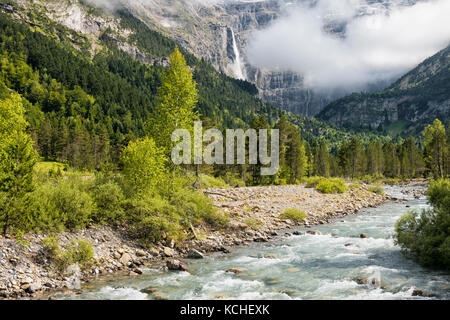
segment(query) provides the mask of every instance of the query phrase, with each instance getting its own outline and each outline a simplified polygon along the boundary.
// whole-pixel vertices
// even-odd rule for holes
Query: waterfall
[[[232,39],[232,43],[234,55],[234,60],[232,66],[231,64],[231,69],[236,78],[243,80],[247,78],[244,74],[242,63],[242,61],[238,47],[233,29],[230,28],[231,32]]]

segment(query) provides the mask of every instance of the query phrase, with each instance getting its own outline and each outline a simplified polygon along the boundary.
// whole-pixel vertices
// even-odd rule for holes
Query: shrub
[[[347,187],[345,182],[343,179],[337,178],[329,178],[327,179],[322,179],[316,186],[316,190],[326,194],[343,193],[347,191]]]
[[[64,227],[73,230],[85,227],[91,222],[92,216],[95,206],[90,196],[87,192],[80,189],[74,184],[69,181],[60,181],[60,183],[56,186],[54,191],[50,198],[53,203],[59,219],[60,219]]]
[[[39,185],[34,192],[30,194],[30,205],[26,213],[29,229],[37,231],[41,230],[52,231],[60,231],[64,229],[68,229],[72,230],[85,227],[91,222],[92,216],[95,209],[95,204],[86,190],[88,182],[83,181],[82,178],[74,177],[65,179],[61,177],[54,182],[47,182]]]
[[[83,268],[88,266],[93,263],[94,259],[94,251],[91,243],[87,240],[77,239],[79,240],[74,240],[67,246],[65,251],[63,254],[64,260],[68,265],[72,264],[77,263]]]
[[[306,188],[315,188],[319,183],[325,179],[324,177],[320,177],[314,176],[315,177],[311,177],[307,178],[304,180]]]
[[[95,222],[102,223],[110,223],[114,224],[118,223],[122,220],[124,215],[124,211],[122,205],[125,198],[121,188],[116,182],[110,180],[103,183],[102,182],[95,185],[92,189],[92,196],[95,203],[95,210],[93,218]]]
[[[245,187],[246,185],[245,181],[238,175],[234,174],[230,173],[232,172],[227,172],[223,178],[224,180],[229,186],[234,187]]]
[[[47,237],[42,240],[41,244],[45,255],[51,262],[54,266],[61,270],[63,270],[72,264],[78,264],[82,268],[86,267],[93,263],[94,259],[94,251],[92,245],[89,241],[80,239],[74,240],[69,244],[67,245],[65,249],[61,249],[57,237]]]
[[[290,208],[292,209],[287,209],[278,217],[281,219],[287,220],[291,220],[297,222],[303,222],[306,218],[307,217],[306,213],[297,209]]]
[[[167,172],[165,166],[167,159],[165,158],[163,149],[157,147],[153,139],[146,137],[148,138],[140,139],[130,143],[123,151],[120,159],[123,166],[123,174],[130,191],[138,194],[148,192],[155,189],[155,188],[164,183]]]
[[[262,227],[263,223],[263,222],[257,219],[251,218],[245,218],[243,222],[249,227],[254,230],[257,231]]]
[[[450,180],[439,180],[431,184],[426,194],[433,209],[424,210],[420,213],[416,212],[411,212],[399,219],[396,225],[396,243],[402,247],[404,253],[411,256],[423,265],[448,269],[450,268]]]
[[[132,230],[138,238],[151,242],[156,242],[162,240],[163,238],[178,239],[182,237],[182,232],[181,223],[182,219],[176,212],[178,211],[168,201],[158,197],[142,197],[138,199],[127,199],[124,203],[124,209],[127,214],[127,218],[131,225]]]
[[[177,208],[177,213],[187,221],[198,222],[196,223],[204,222],[217,227],[226,227],[228,223],[228,217],[221,212],[217,211],[214,206],[213,201],[201,193],[193,190],[185,189],[186,188],[178,190],[174,193],[170,203]]]
[[[200,174],[200,187],[203,188],[229,188],[229,186],[223,179],[214,177],[212,176],[202,174],[201,176]]]
[[[376,185],[370,185],[372,186],[368,186],[367,189],[370,192],[382,195],[384,194],[384,188],[380,186]]]
[[[349,183],[349,188],[352,189],[361,189],[362,185],[361,187],[361,184],[355,183],[351,183],[350,185]]]

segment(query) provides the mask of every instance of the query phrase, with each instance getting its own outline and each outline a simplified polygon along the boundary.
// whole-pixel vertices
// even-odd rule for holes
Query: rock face
[[[338,100],[330,104],[317,116],[322,119],[340,125],[363,126],[375,129],[379,127],[395,126],[404,133],[416,134],[438,117],[445,124],[450,118],[450,46],[423,62],[387,89],[371,94],[353,94]]]
[[[286,70],[278,71],[262,69],[251,65],[246,56],[246,48],[253,31],[266,28],[275,20],[287,12],[293,3],[309,2],[313,0],[220,1],[162,0],[152,0],[150,1],[124,1],[128,10],[151,28],[172,38],[195,55],[209,61],[217,70],[236,78],[248,80],[257,87],[261,99],[286,110],[308,116],[315,116],[331,102],[343,96],[344,92],[322,90],[317,92],[305,86],[303,74]],[[63,2],[54,0],[42,1],[21,0],[17,2],[22,6],[30,7],[32,2],[33,10],[37,10],[37,4],[43,7],[42,13],[55,21],[88,37],[92,46],[91,51],[93,56],[100,47],[96,40],[105,34],[104,30],[113,30],[107,35],[115,34],[110,40],[114,41],[120,49],[148,64],[158,63],[164,65],[168,64],[167,57],[152,57],[141,52],[128,38],[132,32],[120,26],[120,18],[107,11],[103,12],[93,10],[79,0],[72,0]],[[345,28],[331,23],[323,27],[325,31],[340,35]],[[2,5],[0,9],[7,12],[15,11],[14,6]],[[392,1],[370,1],[374,6],[381,2],[387,8]],[[404,0],[397,3],[412,4],[417,0]],[[366,9],[370,12],[370,7],[361,6],[362,15]],[[376,125],[378,120],[374,120],[371,126]],[[356,116],[361,113],[355,112]]]

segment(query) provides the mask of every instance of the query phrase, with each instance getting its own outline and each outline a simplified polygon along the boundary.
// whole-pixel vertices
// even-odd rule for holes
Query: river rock
[[[157,248],[152,247],[154,248],[149,249],[149,253],[153,256],[157,256],[161,253],[160,252]]]
[[[147,253],[143,250],[138,250],[137,249],[136,254],[138,257],[143,257],[147,256]]]
[[[237,268],[231,268],[226,270],[226,272],[237,274],[239,274],[243,273],[247,271],[247,269],[243,268],[235,267]]]
[[[195,249],[190,249],[187,254],[187,257],[191,259],[203,259],[204,257],[202,253]]]
[[[140,290],[142,293],[151,294],[155,293],[158,289],[157,287],[148,287]]]
[[[172,249],[168,247],[164,247],[163,252],[166,257],[173,257],[175,255],[175,251]]]
[[[123,253],[120,259],[119,260],[123,265],[127,266],[132,260],[131,256],[127,253]]]
[[[173,260],[168,260],[166,264],[167,268],[172,271],[186,271],[186,273],[189,269],[187,264],[175,259]]]

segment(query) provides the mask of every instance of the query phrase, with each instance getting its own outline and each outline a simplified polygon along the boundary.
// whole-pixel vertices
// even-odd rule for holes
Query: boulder
[[[140,290],[142,293],[151,294],[155,293],[158,289],[157,287],[148,287]]]
[[[239,274],[243,273],[247,271],[247,269],[243,268],[235,267],[237,268],[231,268],[226,270],[226,272],[234,273],[235,274]]]
[[[131,256],[127,253],[123,253],[120,259],[118,260],[124,265],[128,265],[132,260]]]
[[[149,253],[153,256],[157,256],[161,253],[160,252],[157,248],[151,248],[149,251]]]
[[[360,238],[365,239],[363,238],[368,238],[368,235],[363,233],[361,233],[360,236]]]
[[[164,247],[163,252],[166,257],[173,257],[175,255],[175,251],[172,249],[168,247]]]
[[[204,257],[202,253],[195,249],[190,249],[187,254],[187,257],[191,259],[203,259]]]
[[[137,249],[136,254],[138,257],[143,257],[147,256],[147,253],[143,250],[138,250]]]
[[[172,260],[168,260],[166,264],[167,268],[172,271],[186,271],[186,273],[189,269],[187,264],[178,260],[174,259]]]

